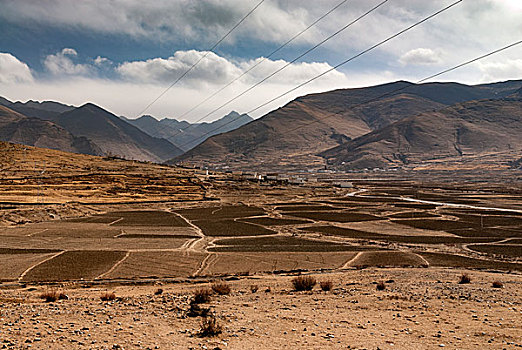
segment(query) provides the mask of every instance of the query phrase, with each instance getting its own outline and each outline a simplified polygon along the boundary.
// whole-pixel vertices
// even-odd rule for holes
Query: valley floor
[[[201,305],[215,312],[218,324],[223,327],[223,332],[215,337],[200,337],[202,317],[188,317],[189,303],[195,290],[209,286],[210,282],[203,281],[171,284],[129,285],[110,284],[86,287],[78,284],[62,284],[51,288],[68,295],[68,300],[47,303],[38,297],[50,287],[42,286],[0,291],[0,348],[15,349],[291,349],[299,348],[314,349],[517,349],[522,347],[522,275],[518,274],[505,274],[437,268],[353,270],[332,273],[312,274],[319,281],[333,281],[333,289],[326,293],[316,286],[312,292],[297,292],[292,290],[291,275],[262,275],[233,278],[227,282],[233,291],[228,295],[212,295],[209,303]],[[101,301],[99,296],[107,291],[115,292],[116,300],[107,302]],[[462,273],[469,273],[471,284],[457,284]],[[376,290],[376,283],[383,281],[385,290]],[[494,280],[502,283],[503,288],[492,288]],[[164,289],[162,294],[156,295],[158,288]],[[257,292],[252,292],[252,286],[257,286]]]

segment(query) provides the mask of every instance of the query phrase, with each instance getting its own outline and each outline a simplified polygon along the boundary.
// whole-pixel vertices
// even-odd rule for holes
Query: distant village
[[[224,173],[228,178],[229,180],[246,181],[258,183],[301,186],[318,184],[319,182],[323,183],[329,183],[335,187],[344,188],[354,188],[352,181],[340,181],[332,178],[314,175],[277,173],[266,173],[235,171],[228,170],[223,172],[215,173],[212,171],[205,169],[196,169],[196,175],[202,175],[208,178],[217,177],[221,177]],[[325,169],[324,173],[325,175],[329,172]]]

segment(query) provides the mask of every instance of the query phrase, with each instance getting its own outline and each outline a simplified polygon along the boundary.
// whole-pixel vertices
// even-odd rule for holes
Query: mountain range
[[[132,159],[174,164],[179,163],[254,170],[299,170],[329,168],[348,170],[412,167],[427,163],[472,158],[480,162],[482,155],[498,155],[498,161],[519,168],[522,145],[522,81],[514,80],[490,84],[470,85],[455,83],[430,83],[418,84],[402,81],[362,88],[336,90],[302,96],[255,120],[246,115],[233,112],[214,122],[194,124],[167,118],[159,120],[146,115],[134,120],[119,117],[91,103],[76,107],[50,101],[12,102],[0,97],[0,140],[93,155],[112,155]]]
[[[184,151],[187,151],[196,146],[208,138],[219,133],[229,132],[254,120],[246,114],[241,114],[233,111],[222,118],[210,123],[201,123],[191,124],[186,121],[179,121],[175,119],[166,118],[159,120],[149,115],[145,115],[133,120],[131,119],[126,119],[127,122],[139,128],[146,133],[166,139]]]
[[[522,86],[522,80],[472,86],[455,83],[435,83],[415,84],[403,81],[365,88],[343,89],[300,97],[254,121],[235,130],[214,136],[170,162],[186,162],[204,165],[264,169],[301,169],[314,168],[330,165],[347,170],[356,169],[403,166],[412,162],[441,157],[483,152],[522,149],[522,141],[518,140],[522,124],[518,95]]]
[[[0,140],[7,141],[77,153],[118,156],[123,158],[146,161],[162,162],[182,154],[183,150],[167,139],[171,139],[184,146],[184,150],[188,150],[192,141],[199,138],[198,142],[192,144],[196,145],[212,134],[204,135],[209,131],[228,122],[232,118],[238,118],[228,126],[228,131],[251,120],[249,116],[241,116],[234,111],[224,118],[212,123],[205,123],[193,125],[173,119],[165,119],[159,121],[149,116],[144,116],[136,120],[132,120],[117,116],[92,103],[88,103],[78,107],[66,105],[56,102],[50,101],[39,102],[35,101],[21,102],[12,102],[4,98],[0,98]],[[176,133],[181,134],[178,138]]]
[[[58,125],[51,122],[37,118],[28,117],[4,106],[0,105],[0,140],[23,144],[43,148],[47,148],[76,153],[80,153],[94,155],[103,155],[102,150],[95,144],[85,137],[77,137]]]

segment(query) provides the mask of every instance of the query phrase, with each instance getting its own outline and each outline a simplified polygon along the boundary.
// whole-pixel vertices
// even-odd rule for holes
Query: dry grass
[[[227,283],[223,282],[214,282],[211,287],[213,292],[217,293],[219,295],[226,295],[230,294],[231,290],[230,286]]]
[[[293,286],[296,291],[309,291],[313,289],[313,288],[316,284],[317,283],[315,278],[310,276],[299,276],[291,280]]]
[[[382,281],[381,281],[377,283],[376,288],[376,289],[381,291],[386,289],[386,286],[384,282]]]
[[[210,308],[203,308],[192,300],[190,304],[190,307],[188,313],[187,311],[187,316],[192,317],[207,317],[210,313]]]
[[[200,337],[213,337],[218,335],[222,333],[222,327],[218,322],[215,316],[216,315],[211,314],[206,317],[204,317],[201,323],[201,329],[199,333]]]
[[[209,289],[202,288],[196,290],[193,295],[193,303],[197,304],[206,303],[210,301],[211,290]]]
[[[325,291],[329,291],[331,290],[333,286],[333,282],[329,280],[325,281],[321,281],[320,283],[320,286],[321,290]]]
[[[503,288],[503,283],[499,281],[495,281],[492,283],[492,287],[495,288]]]
[[[66,300],[69,298],[68,297],[65,293],[56,291],[57,290],[48,290],[40,294],[39,298],[45,300],[45,302],[54,302],[58,300]]]
[[[116,296],[114,292],[104,292],[100,297],[101,300],[104,301],[112,301],[116,299]]]
[[[466,273],[461,275],[458,283],[461,284],[469,284],[471,282],[471,278],[470,278],[469,274]]]

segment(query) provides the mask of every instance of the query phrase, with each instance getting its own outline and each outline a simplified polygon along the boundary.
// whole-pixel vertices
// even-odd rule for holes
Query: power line
[[[389,1],[390,0],[384,0],[366,12],[340,29],[306,51],[295,58],[291,61],[285,64],[285,65],[261,80],[257,83],[242,92],[238,95],[216,108],[199,119],[197,120],[200,121],[206,118],[215,112],[226,106],[236,100],[278,73],[296,61],[309,53],[346,29],[359,21]],[[189,142],[180,146],[181,148],[186,145],[193,142]],[[205,134],[206,137],[210,132]],[[226,125],[230,124],[230,122],[225,124]],[[459,2],[462,1],[464,0],[459,0]]]
[[[205,54],[198,59],[193,65],[180,76],[158,96],[144,108],[141,112],[137,114],[135,118],[139,117],[141,115],[151,107],[155,103],[162,97],[175,85],[182,79],[191,71],[211,52],[223,41],[248,17],[266,0],[262,0],[252,9],[233,27],[220,39],[209,49],[205,51]]]
[[[413,84],[420,84],[427,81],[442,75],[473,63],[488,57],[506,50],[516,46],[522,44],[522,40],[520,40],[485,54],[469,60],[452,67],[419,80]],[[393,90],[368,100],[361,102],[350,107],[351,109],[356,108],[366,104],[372,102],[376,101],[382,98],[396,93],[407,89],[415,85],[406,85],[406,86]],[[341,114],[345,112],[337,112],[317,119],[305,124],[289,130],[285,133],[290,133],[302,128],[322,121]]]
[[[429,20],[443,12],[448,10],[464,0],[458,0],[436,12],[413,24],[391,36],[385,39],[365,50],[353,56],[331,68],[320,74],[306,81],[278,96],[262,104],[248,112],[247,114],[251,113],[284,96],[315,80],[336,69],[373,50],[391,40],[399,36],[421,24]],[[228,125],[239,118],[234,118],[228,122],[210,131],[191,141],[180,146],[182,148],[187,145],[207,136],[208,135]]]
[[[513,47],[522,44],[522,40],[518,41],[475,58],[469,60],[447,69],[419,80],[413,84],[420,84],[427,81],[447,73],[468,65]],[[368,103],[378,100],[382,98],[396,93],[409,88],[413,85],[408,85],[403,87],[402,87],[386,93],[379,96],[357,104],[350,108],[355,108]],[[330,115],[326,116],[310,122],[306,124],[290,130],[287,132],[292,132],[297,130],[303,127],[308,126],[340,114],[343,112],[337,112]]]
[[[368,52],[373,50],[378,47],[399,36],[404,33],[425,22],[463,1],[464,0],[458,0],[433,14],[414,24],[385,39],[380,42],[340,63],[335,66],[316,76],[304,82],[282,94],[268,101],[246,113],[251,113],[280,98],[310,83],[332,71],[352,61]]]
[[[325,13],[304,29],[295,35],[265,57],[263,57],[240,75],[209,96],[204,100],[199,103],[184,113],[177,118],[182,118],[205,103],[238,80],[265,61],[281,50],[288,45],[293,41],[306,32],[327,16],[349,0],[343,0],[334,7]],[[193,123],[196,123],[202,120],[204,118],[201,118]],[[186,130],[182,129],[181,131]],[[186,127],[189,128],[190,126]]]

